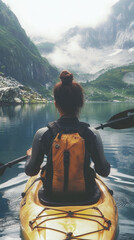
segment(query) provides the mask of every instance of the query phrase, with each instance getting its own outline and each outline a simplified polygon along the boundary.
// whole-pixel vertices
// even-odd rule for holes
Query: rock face
[[[16,79],[11,78],[7,78],[0,76],[0,105],[7,104],[16,104],[33,103],[46,103],[46,99],[44,99],[41,95],[34,91],[30,88],[26,87],[15,80]]]
[[[8,103],[12,104],[11,103],[17,104],[21,104],[22,102],[23,101],[19,98],[20,94],[20,88],[18,87],[15,88],[9,87],[5,88],[1,88],[0,91],[0,100],[1,104],[7,103],[10,104]]]

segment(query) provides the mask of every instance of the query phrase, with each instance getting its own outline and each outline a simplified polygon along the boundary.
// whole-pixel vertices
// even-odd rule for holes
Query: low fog
[[[79,73],[85,73],[90,74],[88,81],[95,79],[98,73],[99,76],[100,71],[102,72],[107,69],[112,67],[116,67],[124,65],[127,65],[133,62],[134,56],[134,48],[129,49],[125,49],[117,48],[117,46],[113,46],[102,48],[94,48],[88,47],[90,48],[85,49],[80,46],[80,38],[82,38],[78,35],[73,38],[72,38],[66,43],[60,44],[55,46],[54,51],[48,54],[46,54],[42,55],[48,59],[50,63],[54,65],[60,69],[65,69],[67,68],[71,70],[76,71]]]

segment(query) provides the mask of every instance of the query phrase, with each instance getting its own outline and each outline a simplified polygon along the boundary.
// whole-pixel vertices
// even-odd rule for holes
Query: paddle
[[[107,123],[103,124],[99,125],[101,126],[96,127],[96,129],[104,129],[102,128],[109,127],[115,129],[124,129],[134,127],[134,109],[131,109],[124,111],[117,114],[113,116],[109,119]]]
[[[109,127],[115,129],[123,129],[127,128],[134,127],[134,109],[130,109],[125,111],[124,111],[117,114],[113,116],[109,119],[107,123],[103,124],[99,125],[101,126],[96,127],[96,129],[104,129],[105,127]],[[21,157],[10,162],[6,164],[4,164],[0,163],[0,176],[2,175],[7,167],[11,167],[11,166],[24,160],[28,157],[27,156],[26,154],[25,156]]]
[[[5,164],[0,163],[0,176],[2,176],[6,168],[9,167],[9,168],[18,163],[24,160],[29,156],[26,155],[24,156],[23,156],[14,160],[11,161]]]

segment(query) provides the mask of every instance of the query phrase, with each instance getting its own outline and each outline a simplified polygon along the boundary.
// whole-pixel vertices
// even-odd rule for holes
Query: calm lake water
[[[117,204],[119,215],[119,232],[120,230],[119,239],[122,240],[134,240],[134,128],[122,130],[114,130],[106,127],[104,130],[99,130],[104,143],[105,154],[111,165],[111,175],[106,179],[104,179],[105,183],[114,191],[114,197]],[[52,103],[47,105],[35,105],[13,106],[0,107],[0,162],[5,163],[19,157],[25,155],[27,149],[31,147],[32,140],[35,133],[38,129],[46,125],[50,121],[56,120],[59,116]],[[25,184],[28,178],[24,172],[24,162],[17,164],[11,168],[6,170],[0,180],[0,240],[20,240],[21,239],[19,216],[19,205],[21,198],[21,193],[24,189]],[[80,116],[80,120],[90,123],[91,127],[96,127],[101,123],[106,122],[112,115],[130,108],[134,108],[134,104],[130,103],[86,103],[84,108]]]

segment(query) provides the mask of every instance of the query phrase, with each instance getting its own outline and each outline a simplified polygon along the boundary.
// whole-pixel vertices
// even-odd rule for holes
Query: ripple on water
[[[118,169],[112,168],[111,174],[109,178],[110,180],[110,186],[114,191],[114,197],[118,208],[127,207],[128,207],[133,209],[134,205],[134,190],[133,192],[134,186],[134,176],[129,175],[121,172],[118,172]]]
[[[123,234],[122,236],[121,234],[117,240],[134,240],[134,234]]]

